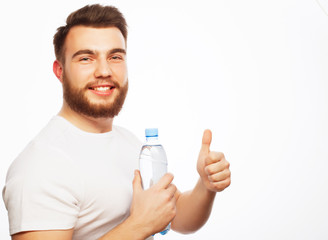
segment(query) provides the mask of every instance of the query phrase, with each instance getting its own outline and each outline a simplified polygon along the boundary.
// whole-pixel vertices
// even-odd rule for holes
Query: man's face
[[[71,29],[68,34],[65,43],[65,64],[63,67],[63,85],[64,99],[71,109],[76,112],[94,118],[112,118],[118,114],[122,107],[127,93],[128,87],[125,40],[121,32],[116,27],[100,28],[96,28],[81,26],[76,26]]]

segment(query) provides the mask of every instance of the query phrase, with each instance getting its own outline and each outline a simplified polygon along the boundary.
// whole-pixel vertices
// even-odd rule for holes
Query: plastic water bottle
[[[139,167],[142,179],[142,185],[145,190],[152,186],[154,184],[158,182],[161,177],[167,173],[167,159],[165,151],[163,147],[160,143],[158,139],[158,128],[147,128],[145,131],[146,142],[143,145],[140,153],[139,160]],[[160,234],[165,235],[170,229],[170,223]]]

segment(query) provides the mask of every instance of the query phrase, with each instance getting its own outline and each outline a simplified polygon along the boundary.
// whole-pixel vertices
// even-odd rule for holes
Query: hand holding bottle
[[[163,176],[158,182],[146,190],[143,189],[141,179],[140,172],[136,169],[135,174],[133,182],[133,198],[131,207],[130,212],[130,217],[135,224],[138,224],[140,230],[144,231],[148,237],[149,236],[161,231],[172,221],[176,214],[176,202],[175,195],[177,188],[171,183],[173,179],[173,175],[168,173]]]

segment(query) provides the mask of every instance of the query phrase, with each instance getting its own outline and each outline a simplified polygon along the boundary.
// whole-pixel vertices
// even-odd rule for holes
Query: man
[[[54,37],[56,60],[53,65],[53,71],[62,84],[64,100],[61,110],[15,160],[8,171],[6,185],[3,190],[3,197],[8,211],[12,240],[43,239],[51,240],[86,239],[145,239],[162,230],[171,222],[172,229],[184,233],[190,233],[200,228],[208,219],[216,193],[223,190],[230,185],[230,175],[229,164],[222,153],[210,152],[211,133],[208,129],[204,133],[197,168],[200,177],[198,182],[192,191],[180,193],[172,183],[173,178],[172,174],[167,174],[157,183],[147,190],[142,190],[140,174],[138,170],[138,156],[141,146],[139,140],[127,130],[113,125],[113,120],[122,107],[128,88],[128,81],[126,59],[126,48],[127,32],[125,19],[115,7],[92,5],[84,7],[68,16],[66,26],[60,27]]]

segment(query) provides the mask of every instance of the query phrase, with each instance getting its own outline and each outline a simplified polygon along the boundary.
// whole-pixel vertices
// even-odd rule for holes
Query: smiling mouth
[[[115,86],[107,85],[103,85],[99,86],[94,86],[87,88],[96,94],[101,95],[110,95],[115,88]]]
[[[98,86],[96,87],[89,87],[90,90],[93,90],[103,92],[108,91],[116,87],[112,86]]]

